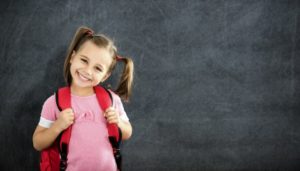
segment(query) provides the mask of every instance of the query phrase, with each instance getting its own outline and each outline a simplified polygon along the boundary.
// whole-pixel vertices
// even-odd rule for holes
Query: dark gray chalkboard
[[[296,0],[238,0],[220,1],[189,0],[109,1],[90,0],[86,1],[32,1],[13,1],[5,0],[0,2],[0,60],[1,87],[0,120],[0,170],[38,170],[39,153],[32,148],[32,134],[38,122],[42,105],[45,99],[53,93],[57,87],[64,85],[62,74],[63,62],[67,47],[77,27],[85,25],[114,39],[121,55],[132,57],[135,63],[135,82],[132,100],[125,107],[134,129],[132,138],[123,144],[124,170],[132,171],[149,170],[206,170],[213,171],[246,170],[252,171],[259,170],[300,170],[300,52],[300,2]],[[109,82],[114,86],[120,72],[115,72]]]

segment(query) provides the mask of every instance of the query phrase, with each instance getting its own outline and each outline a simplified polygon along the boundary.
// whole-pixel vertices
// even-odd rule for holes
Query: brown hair
[[[89,28],[83,26],[78,28],[72,40],[68,49],[64,64],[64,76],[65,80],[69,86],[71,85],[72,81],[72,77],[70,73],[70,66],[71,66],[70,62],[72,55],[73,51],[78,51],[83,44],[87,41],[91,41],[92,42],[99,47],[104,48],[106,48],[110,53],[113,59],[113,61],[109,68],[107,72],[110,73],[113,71],[116,66],[117,62],[120,61],[124,62],[124,68],[118,85],[115,91],[115,93],[119,95],[120,97],[126,101],[129,101],[129,98],[132,90],[133,76],[134,67],[132,59],[131,59],[127,57],[119,57],[117,54],[117,49],[114,44],[112,40],[104,35],[100,34],[95,35],[93,31]]]

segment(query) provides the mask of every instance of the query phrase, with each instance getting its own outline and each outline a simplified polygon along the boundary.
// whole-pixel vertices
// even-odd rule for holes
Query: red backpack
[[[67,167],[67,163],[68,147],[71,135],[72,125],[69,127],[60,134],[52,145],[46,149],[42,150],[41,154],[40,167],[40,171],[64,171]],[[122,137],[120,128],[115,124],[107,124],[108,133],[110,142],[112,147],[118,170],[121,171],[121,160],[120,145]],[[56,102],[59,109],[61,111],[71,107],[71,96],[70,87],[62,87],[64,88],[59,88],[55,94],[56,96]],[[94,88],[99,104],[104,112],[108,107],[112,106],[112,102],[113,102],[111,93],[103,87],[99,86],[95,86]]]

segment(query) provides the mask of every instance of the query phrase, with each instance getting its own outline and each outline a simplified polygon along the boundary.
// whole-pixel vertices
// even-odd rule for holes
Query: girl
[[[56,104],[55,95],[50,96],[44,103],[41,114],[40,121],[33,135],[33,145],[36,150],[40,151],[50,146],[62,131],[72,125],[72,134],[69,147],[67,170],[75,171],[90,170],[103,170],[108,171],[117,170],[116,164],[108,137],[106,123],[116,123],[122,132],[122,140],[129,139],[132,133],[132,128],[121,101],[120,97],[128,102],[131,91],[133,76],[133,61],[129,58],[122,58],[117,55],[117,50],[112,41],[104,35],[94,35],[91,29],[84,27],[80,27],[75,34],[68,50],[64,66],[64,76],[66,81],[70,87],[71,93],[71,100],[72,108],[67,109],[60,112]],[[124,69],[118,86],[115,93],[111,92],[114,106],[103,112],[99,105],[93,87],[103,82],[108,79],[119,60],[125,63]]]

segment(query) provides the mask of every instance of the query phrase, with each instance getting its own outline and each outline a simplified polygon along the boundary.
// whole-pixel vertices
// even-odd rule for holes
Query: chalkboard
[[[38,123],[43,102],[60,86],[65,85],[63,78],[63,63],[67,48],[77,28],[83,24],[112,38],[115,42],[121,55],[132,57],[135,65],[135,73],[133,95],[129,103],[124,103],[126,111],[133,126],[133,135],[131,139],[123,143],[123,170],[134,171],[146,170],[165,171],[200,170],[219,171],[300,170],[300,150],[300,43],[300,3],[296,0],[271,0],[259,1],[231,0],[225,1],[189,0],[109,1],[90,0],[86,1],[32,1],[14,1],[2,0],[0,4],[1,37],[0,42],[1,65],[0,142],[0,170],[39,170],[39,153],[32,147],[32,135]],[[115,87],[122,67],[120,65],[107,82]]]

